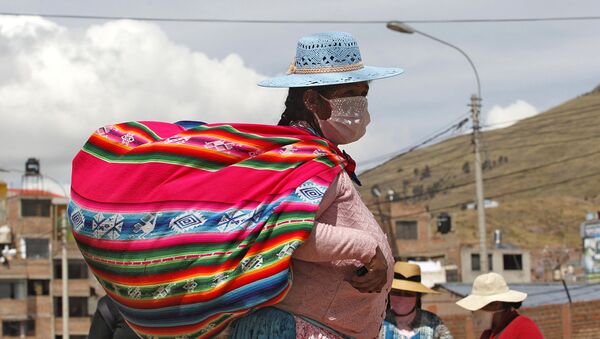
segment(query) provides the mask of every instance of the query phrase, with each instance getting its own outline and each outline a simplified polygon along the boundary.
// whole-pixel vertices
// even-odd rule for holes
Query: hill
[[[528,119],[524,119],[509,127],[484,132],[482,155],[485,197],[499,202],[499,207],[486,209],[488,230],[503,229],[507,242],[533,249],[559,245],[575,248],[580,247],[579,227],[587,211],[600,210],[600,86],[593,91],[578,97]],[[475,193],[473,161],[473,149],[470,135],[462,135],[431,146],[398,156],[362,174],[360,178],[363,183],[361,194],[368,203],[374,201],[369,191],[376,183],[384,193],[393,189],[396,200],[427,205],[434,215],[442,211],[452,212],[456,231],[468,242],[476,242],[476,213],[472,210],[464,210],[464,205],[474,201]]]

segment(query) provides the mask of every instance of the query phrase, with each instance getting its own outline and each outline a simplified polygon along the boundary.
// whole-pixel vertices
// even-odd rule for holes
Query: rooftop
[[[529,284],[510,284],[508,288],[529,294],[523,303],[523,307],[533,307],[552,304],[563,304],[568,303],[568,299],[562,283],[533,283]],[[600,300],[600,283],[592,284],[579,284],[567,285],[571,298],[573,302],[580,301],[587,301]],[[472,284],[460,283],[446,283],[439,286],[461,297],[465,297],[471,292]]]

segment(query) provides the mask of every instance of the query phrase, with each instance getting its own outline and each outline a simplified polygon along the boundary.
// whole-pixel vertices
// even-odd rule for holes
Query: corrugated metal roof
[[[529,294],[527,298],[523,303],[523,307],[532,307],[553,304],[561,304],[568,303],[568,299],[562,283],[533,283],[529,284],[509,284],[509,288],[518,291]],[[567,285],[571,298],[573,302],[580,301],[587,301],[600,300],[600,283],[593,284],[577,284]],[[440,286],[457,295],[462,297],[466,296],[471,292],[472,284],[460,283],[447,283]]]

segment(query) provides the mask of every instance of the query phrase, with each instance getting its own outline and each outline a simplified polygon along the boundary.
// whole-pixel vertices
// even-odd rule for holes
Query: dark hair
[[[315,131],[321,135],[323,135],[318,123],[313,113],[307,110],[304,101],[304,93],[310,89],[320,92],[317,88],[311,87],[300,87],[296,88],[289,88],[288,95],[285,102],[285,108],[278,123],[281,126],[289,126],[294,121],[306,121]]]
[[[522,306],[522,302],[503,302],[503,307],[504,309],[508,309],[512,308],[514,309],[518,309]]]

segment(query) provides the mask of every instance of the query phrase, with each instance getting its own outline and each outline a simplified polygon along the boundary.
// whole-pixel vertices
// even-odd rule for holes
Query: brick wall
[[[532,319],[538,326],[546,338],[561,338],[563,334],[562,330],[563,326],[562,321],[562,309],[563,305],[546,305],[533,308],[524,308],[520,310],[520,313]]]
[[[455,339],[463,338],[467,338],[468,333],[466,324],[470,317],[471,316],[459,315],[450,315],[448,316],[441,316],[444,322]],[[469,339],[473,338],[472,335]]]
[[[572,304],[571,313],[571,317],[572,339],[579,339],[598,338],[600,335],[600,300],[589,302],[580,302]]]
[[[600,338],[600,300],[586,302],[576,302],[572,304],[554,305],[548,305],[530,308],[524,308],[520,310],[520,313],[534,320],[542,332],[545,338],[582,339],[591,339]],[[441,315],[441,317],[453,335],[455,339],[478,339],[482,331],[473,328],[473,324],[470,315]]]

